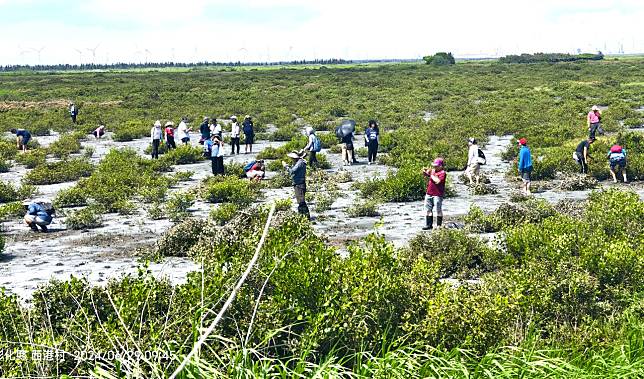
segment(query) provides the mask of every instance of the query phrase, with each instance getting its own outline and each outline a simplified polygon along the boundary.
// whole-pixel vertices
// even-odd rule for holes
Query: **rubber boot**
[[[48,232],[48,228],[44,225],[40,225],[41,230],[43,233],[47,233]]]
[[[443,217],[441,216],[437,216],[437,227],[443,226],[442,225]]]
[[[424,230],[431,230],[433,227],[433,216],[426,216],[426,223],[425,227],[421,228]]]
[[[298,213],[303,215],[306,216],[310,221],[310,214],[309,209],[306,203],[307,202],[303,202],[298,205]]]
[[[38,228],[36,224],[34,223],[30,223],[28,224],[30,228],[32,231],[36,231],[37,233],[38,229]]]

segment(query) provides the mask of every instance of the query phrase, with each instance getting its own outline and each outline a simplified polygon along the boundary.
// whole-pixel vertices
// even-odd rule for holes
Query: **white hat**
[[[252,117],[250,115],[246,115],[245,118],[245,119],[249,119]]]
[[[295,159],[298,159],[302,157],[297,153],[299,152],[293,151],[289,153],[288,152],[287,157]]]
[[[209,117],[205,116],[203,117],[203,121],[208,121],[209,119]]]
[[[155,127],[161,127],[161,123],[160,120],[156,120],[156,122],[154,124]]]
[[[232,115],[231,117],[230,115],[230,119],[235,119],[236,120],[237,119],[236,115]]]
[[[305,129],[307,135],[313,134],[314,133],[314,129],[310,126],[307,126]]]
[[[172,121],[168,121],[165,123],[165,127],[172,126],[174,126],[174,123]]]
[[[591,109],[593,111],[598,111],[599,109],[600,108],[596,105],[593,105]]]

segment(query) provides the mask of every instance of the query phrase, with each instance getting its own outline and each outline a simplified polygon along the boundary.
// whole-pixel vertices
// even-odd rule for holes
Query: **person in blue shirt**
[[[531,154],[530,150],[527,145],[527,141],[524,137],[519,140],[520,149],[518,159],[518,170],[520,174],[523,181],[522,190],[526,195],[530,195],[530,191],[531,173],[533,168]]]
[[[288,165],[285,161],[281,163],[289,175],[291,176],[294,188],[296,200],[298,204],[298,213],[303,215],[310,219],[310,213],[305,199],[306,189],[306,162],[298,152],[294,151],[286,155],[292,159],[292,165]]]
[[[27,145],[31,139],[32,137],[29,131],[24,129],[15,129],[15,128],[10,130],[11,132],[12,133],[16,135],[16,138],[17,148],[23,151],[24,153],[27,149]]]
[[[210,139],[205,142],[204,149],[209,152],[210,156],[212,173],[214,175],[224,175],[223,150],[223,141],[216,135],[215,135]]]
[[[48,232],[47,226],[52,222],[53,207],[48,211],[41,203],[33,202],[28,205],[26,216],[24,216],[24,220],[33,231],[38,231],[38,226],[41,228],[42,232]]]
[[[368,126],[368,127],[365,131],[365,142],[368,149],[368,164],[376,163],[376,158],[378,150],[379,140],[379,130],[377,122],[374,120],[370,120]]]

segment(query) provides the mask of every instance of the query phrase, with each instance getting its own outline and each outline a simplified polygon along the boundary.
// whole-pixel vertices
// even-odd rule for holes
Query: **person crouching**
[[[37,202],[32,202],[27,204],[27,212],[24,217],[24,220],[29,227],[34,231],[38,231],[38,226],[45,234],[48,230],[47,226],[51,224],[55,211],[53,207],[49,204],[45,204]]]

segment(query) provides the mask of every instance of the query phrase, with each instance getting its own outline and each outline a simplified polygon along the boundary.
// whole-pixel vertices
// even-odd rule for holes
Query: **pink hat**
[[[441,158],[437,158],[433,161],[432,166],[443,166],[444,162],[445,161]]]
[[[518,141],[520,145],[527,145],[527,139],[523,138],[520,138],[522,139],[518,139],[520,140]]]

